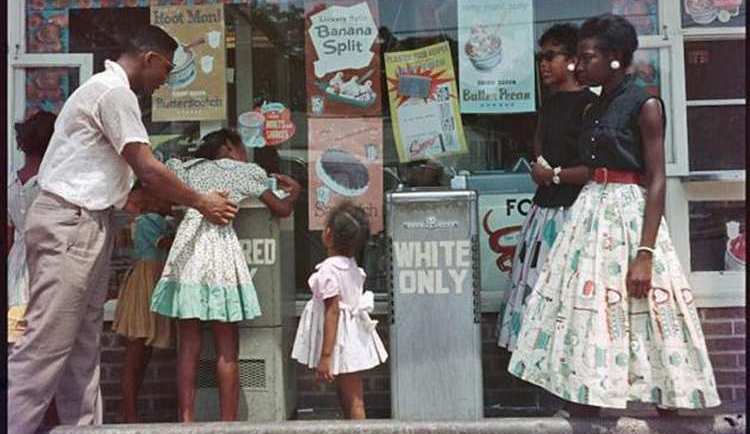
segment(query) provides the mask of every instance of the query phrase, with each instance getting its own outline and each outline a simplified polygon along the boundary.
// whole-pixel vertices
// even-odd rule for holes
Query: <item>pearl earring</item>
[[[617,60],[612,60],[610,64],[611,69],[616,70],[620,69],[621,65],[619,61]]]
[[[570,72],[574,72],[576,67],[574,63],[569,63],[567,66],[567,70]]]

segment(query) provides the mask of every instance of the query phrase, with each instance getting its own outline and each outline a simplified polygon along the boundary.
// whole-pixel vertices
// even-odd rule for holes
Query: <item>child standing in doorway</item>
[[[368,316],[374,306],[374,297],[371,291],[362,291],[366,273],[358,266],[354,257],[365,246],[369,233],[369,223],[364,210],[345,200],[331,211],[321,238],[328,252],[328,258],[316,266],[316,272],[307,280],[314,297],[306,305],[301,316],[292,352],[292,358],[316,370],[317,380],[332,383],[335,379],[341,406],[346,419],[365,419],[365,414],[362,383],[360,372],[374,367],[384,362],[388,356],[383,344],[375,329],[377,323]]]
[[[195,379],[200,355],[202,322],[210,324],[215,340],[221,421],[237,421],[239,399],[238,322],[253,319],[261,314],[255,288],[236,233],[232,225],[218,226],[205,219],[197,210],[188,209],[178,229],[163,272],[151,299],[151,310],[162,315],[177,319],[179,339],[177,361],[179,419],[183,422],[194,422]],[[274,175],[280,188],[289,194],[281,200],[267,187],[269,178],[265,171],[256,164],[247,162],[247,153],[239,135],[234,130],[222,129],[205,136],[193,160],[185,162],[175,159],[168,160],[166,164],[181,180],[199,192],[226,191],[235,204],[248,197],[256,197],[268,207],[272,214],[282,217],[289,216],[300,191],[300,185],[288,176]]]

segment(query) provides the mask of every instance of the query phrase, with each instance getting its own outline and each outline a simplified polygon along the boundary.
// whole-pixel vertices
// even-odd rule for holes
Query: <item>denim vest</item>
[[[583,129],[578,141],[579,156],[585,165],[593,168],[604,167],[611,169],[643,173],[645,169],[643,154],[639,117],[642,105],[651,98],[657,98],[663,104],[660,98],[651,95],[635,84],[633,75],[627,75],[618,87],[609,95],[598,100],[588,107],[583,116]],[[666,113],[664,113],[664,122],[666,122]]]

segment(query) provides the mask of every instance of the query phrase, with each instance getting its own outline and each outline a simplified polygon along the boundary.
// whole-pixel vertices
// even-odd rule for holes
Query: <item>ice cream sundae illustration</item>
[[[502,42],[501,38],[497,33],[497,28],[486,26],[477,26],[471,27],[469,38],[464,47],[465,52],[472,63],[478,70],[491,70],[501,62],[502,58]]]
[[[721,23],[726,23],[739,14],[739,10],[743,0],[685,0],[684,7],[685,12],[690,15],[694,22],[702,25],[706,25],[711,23],[718,18]]]
[[[337,194],[347,197],[354,197],[359,196],[365,193],[369,185],[370,179],[367,167],[354,155],[342,149],[327,149],[316,163],[316,173],[325,186]]]
[[[327,81],[318,81],[318,87],[326,93],[326,96],[332,100],[360,107],[365,107],[370,105],[376,101],[376,93],[372,88],[373,82],[367,79],[373,72],[365,74],[362,78],[355,74],[347,78],[342,71],[337,71],[331,79]]]

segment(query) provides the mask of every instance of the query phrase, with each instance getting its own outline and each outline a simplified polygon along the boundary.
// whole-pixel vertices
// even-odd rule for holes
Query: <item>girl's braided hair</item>
[[[370,232],[368,216],[364,210],[350,201],[346,200],[340,203],[332,209],[327,218],[326,227],[331,229],[333,249],[339,254],[349,257],[354,257],[360,252],[367,242]]]

